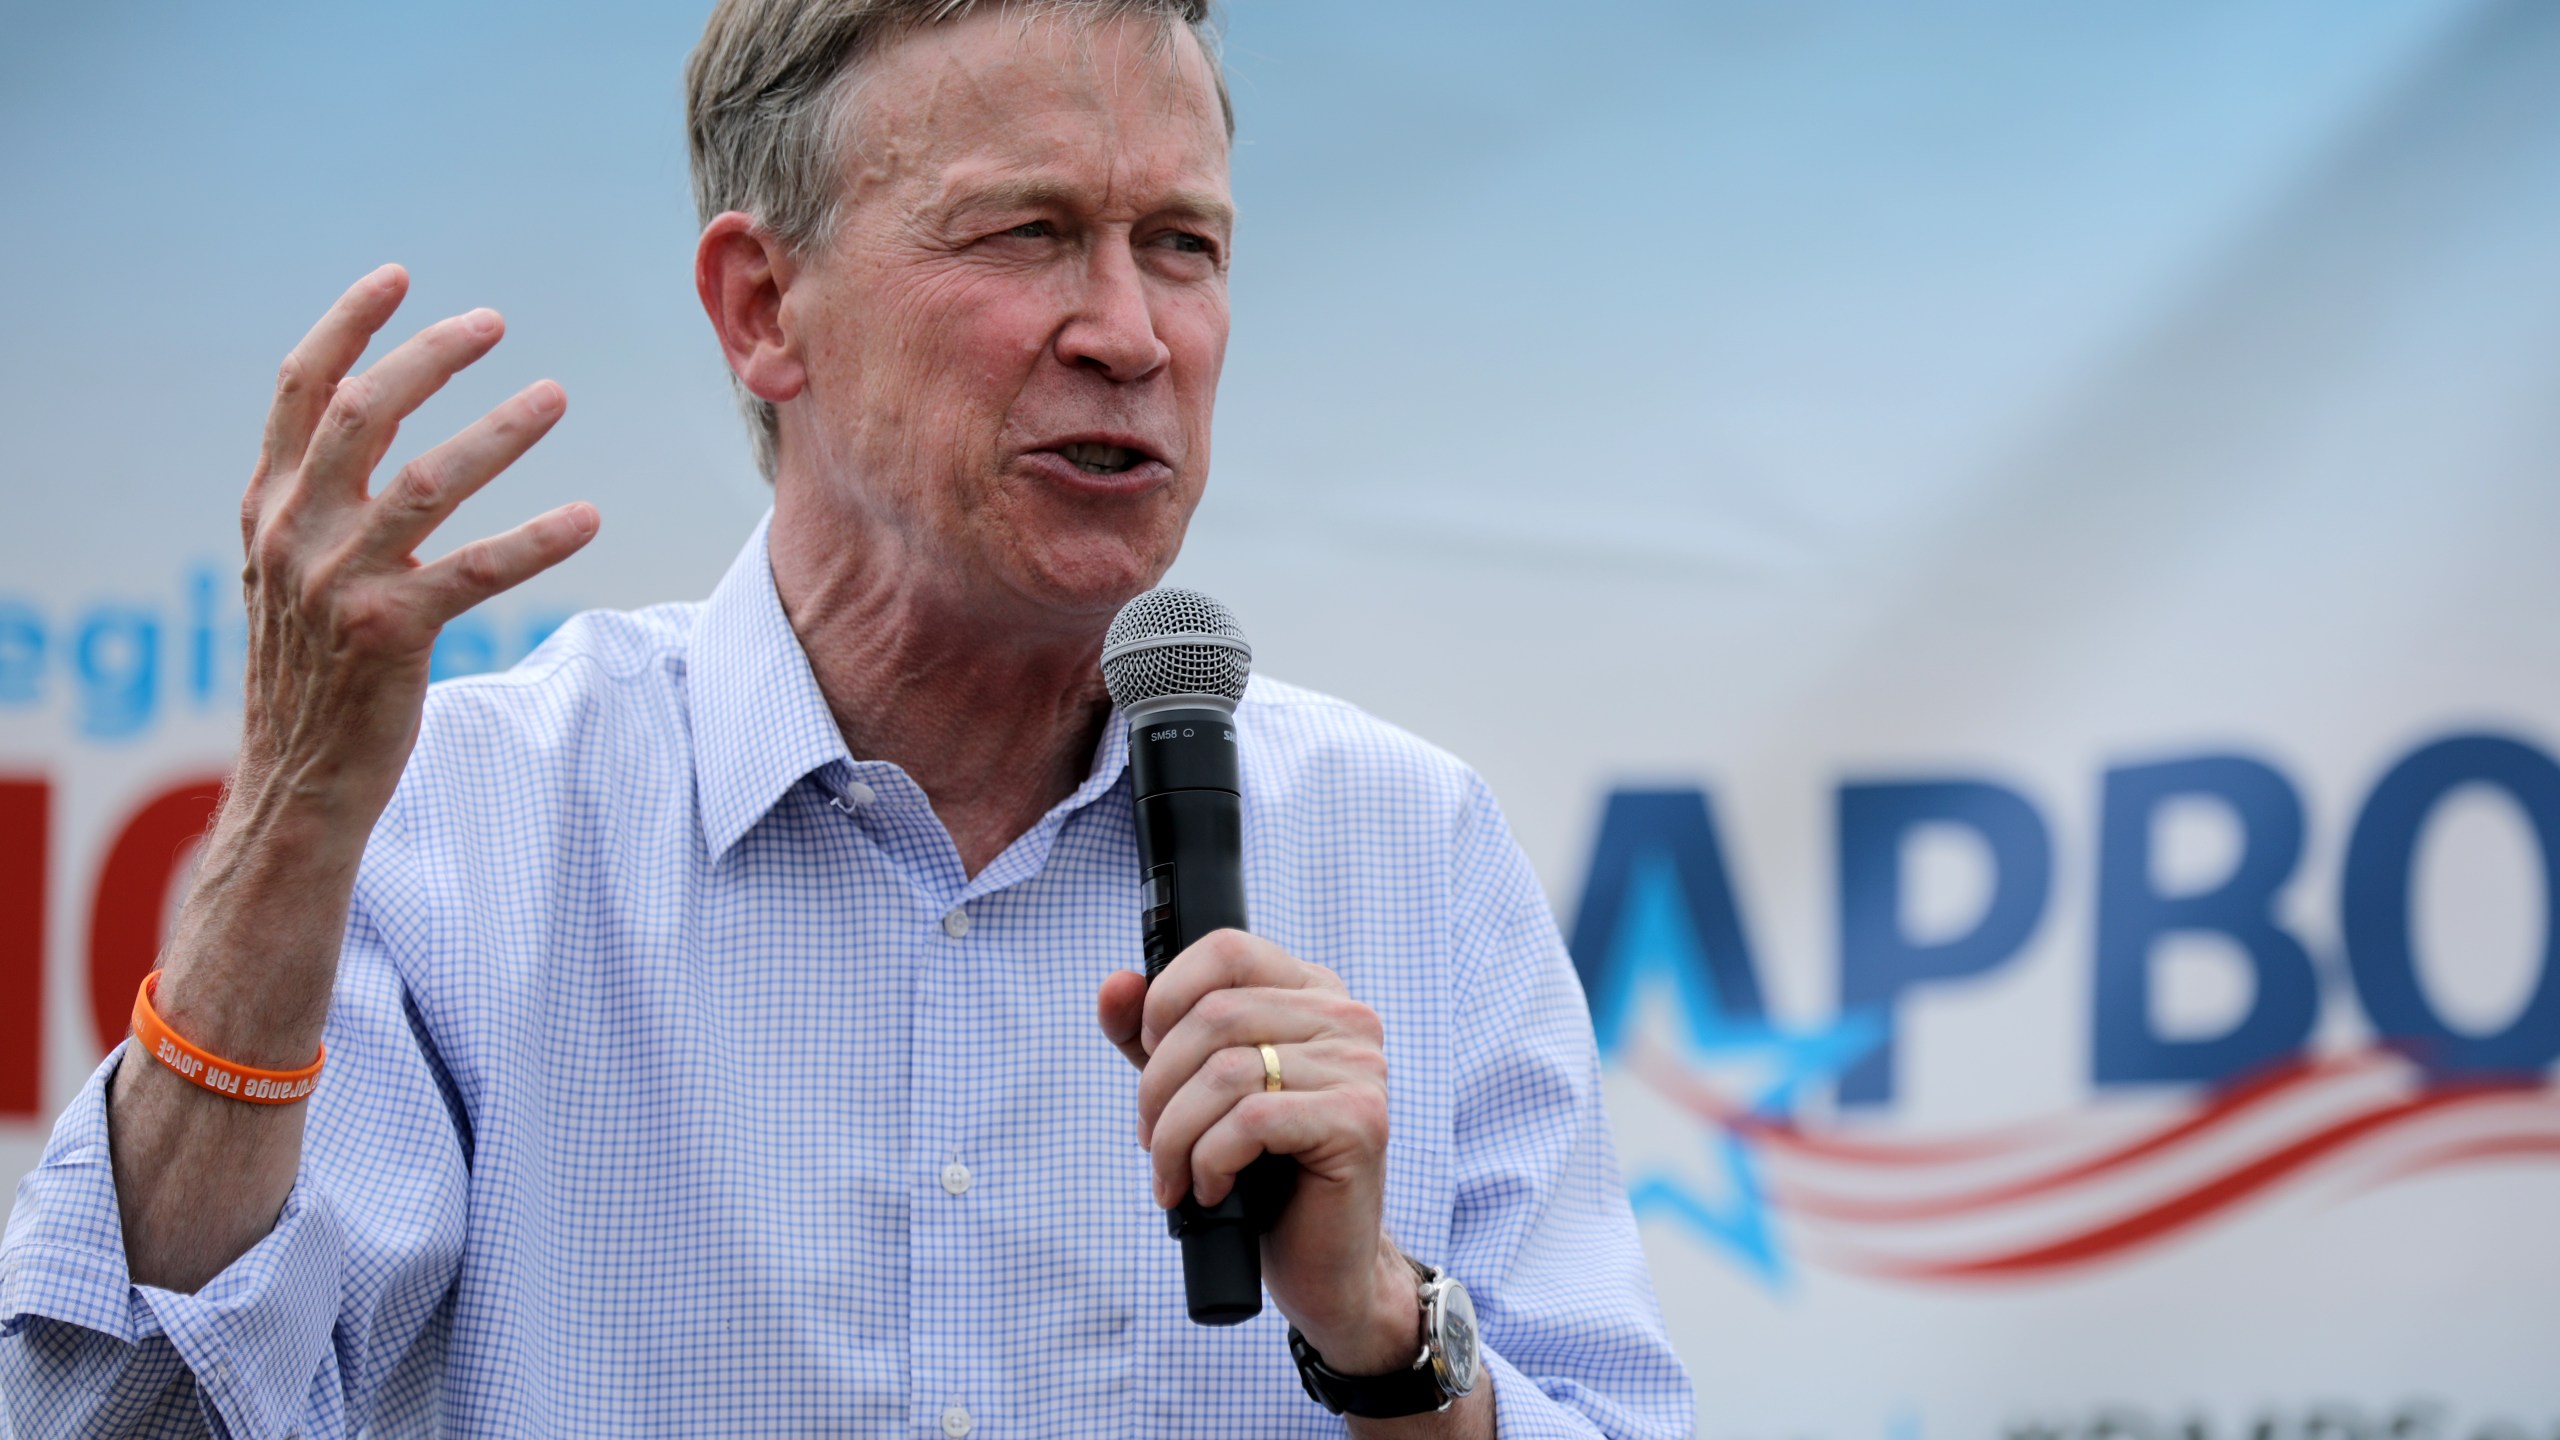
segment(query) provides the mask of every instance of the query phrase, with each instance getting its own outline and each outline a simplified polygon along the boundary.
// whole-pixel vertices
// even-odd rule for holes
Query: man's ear
[[[797,270],[785,245],[742,211],[718,214],[705,228],[697,245],[696,289],[730,366],[750,393],[776,405],[796,397],[806,385],[806,373],[796,340],[784,322],[782,299]]]

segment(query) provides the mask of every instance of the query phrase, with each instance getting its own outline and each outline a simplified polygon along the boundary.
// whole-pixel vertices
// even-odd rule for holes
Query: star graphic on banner
[[[1874,1050],[1884,1037],[1881,1015],[1865,1012],[1843,1015],[1825,1027],[1792,1030],[1759,1017],[1737,1014],[1718,994],[1698,940],[1681,909],[1668,868],[1647,866],[1635,879],[1610,958],[1630,979],[1627,993],[1672,991],[1682,1023],[1667,1028],[1670,1054],[1683,1068],[1750,1075],[1739,1104],[1753,1116],[1780,1120],[1792,1115],[1804,1091],[1827,1085]],[[1771,1289],[1785,1285],[1790,1271],[1775,1233],[1757,1146],[1746,1132],[1719,1124],[1700,1137],[1709,1166],[1721,1179],[1722,1198],[1710,1197],[1676,1175],[1658,1170],[1630,1176],[1630,1202],[1638,1214],[1668,1217],[1722,1248]]]

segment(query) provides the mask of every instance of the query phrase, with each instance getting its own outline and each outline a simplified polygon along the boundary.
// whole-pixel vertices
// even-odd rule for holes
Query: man
[[[426,690],[427,652],[441,622],[575,553],[599,519],[576,504],[422,566],[420,542],[562,415],[562,391],[539,382],[371,490],[398,421],[500,338],[488,311],[442,321],[354,373],[406,289],[396,267],[359,281],[287,359],[243,513],[251,642],[241,763],[138,1027],[66,1115],[13,1210],[0,1277],[0,1378],[19,1434],[1336,1434],[1287,1338],[1362,1435],[1657,1434],[1686,1429],[1689,1395],[1653,1308],[1609,1147],[1588,1027],[1544,905],[1482,784],[1451,760],[1337,702],[1258,680],[1241,709],[1254,937],[1222,931],[1141,983],[1124,728],[1097,684],[1103,626],[1172,562],[1206,476],[1231,235],[1225,99],[1194,0],[1105,0],[1018,7],[953,0],[722,0],[687,75],[702,232],[696,278],[776,487],[774,509],[707,604],[580,618],[512,673]],[[1294,1155],[1303,1178],[1264,1249],[1271,1313],[1231,1330],[1191,1326],[1158,1206],[1221,1196],[1260,1152]],[[1472,1288],[1482,1318],[1484,1382],[1450,1387],[1431,1366],[1416,1260]],[[253,1104],[205,1077],[309,1070],[326,1075]],[[1419,1407],[1357,1398],[1436,1385]]]

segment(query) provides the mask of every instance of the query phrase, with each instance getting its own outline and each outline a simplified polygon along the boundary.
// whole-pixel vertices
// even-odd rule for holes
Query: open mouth
[[[1105,444],[1080,442],[1059,447],[1058,453],[1087,474],[1112,475],[1124,473],[1152,458],[1141,451],[1126,447]]]

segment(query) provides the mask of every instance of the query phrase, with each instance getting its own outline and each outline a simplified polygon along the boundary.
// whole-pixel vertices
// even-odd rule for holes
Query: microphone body
[[[1129,747],[1142,873],[1142,923],[1146,972],[1150,981],[1185,947],[1218,928],[1249,929],[1242,870],[1240,774],[1232,710],[1188,705],[1131,718]]]
[[[1104,671],[1127,718],[1140,878],[1145,972],[1150,982],[1183,950],[1214,930],[1250,928],[1243,876],[1240,769],[1234,714],[1251,654],[1222,606],[1188,591],[1158,590],[1139,597],[1123,610],[1105,650]],[[1299,1169],[1292,1157],[1264,1154],[1247,1166],[1228,1195],[1211,1207],[1186,1197],[1166,1213],[1169,1232],[1181,1243],[1188,1314],[1199,1325],[1232,1325],[1250,1319],[1262,1310],[1260,1239],[1293,1195]]]

